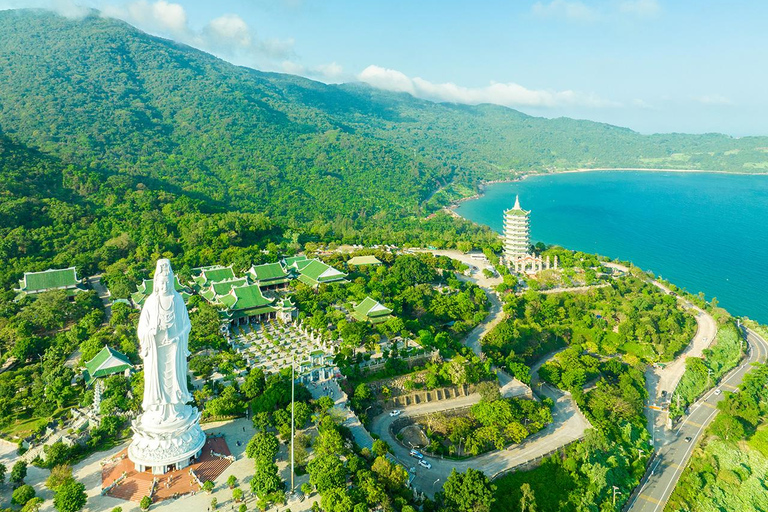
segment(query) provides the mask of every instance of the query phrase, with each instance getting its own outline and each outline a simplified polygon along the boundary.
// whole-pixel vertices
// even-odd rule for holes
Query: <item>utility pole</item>
[[[614,485],[613,487],[612,485],[613,493],[613,505],[615,509],[615,504],[616,494],[623,494],[619,491],[617,491],[618,487]]]
[[[709,388],[711,385],[711,379],[712,369],[710,368],[708,368],[708,383],[707,387]]]

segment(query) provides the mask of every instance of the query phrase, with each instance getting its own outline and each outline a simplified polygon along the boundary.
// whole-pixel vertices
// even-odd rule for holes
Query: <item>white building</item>
[[[529,224],[529,218],[530,212],[522,209],[519,202],[519,196],[516,196],[514,208],[504,211],[504,255],[508,263],[513,262],[517,259],[528,255],[530,243]]]

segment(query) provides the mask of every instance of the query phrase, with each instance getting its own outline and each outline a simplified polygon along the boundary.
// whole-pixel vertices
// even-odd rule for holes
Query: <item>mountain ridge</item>
[[[423,216],[474,190],[480,181],[513,178],[523,174],[590,167],[675,167],[754,172],[766,169],[767,137],[734,138],[720,134],[696,135],[672,134],[641,135],[627,128],[584,120],[537,118],[504,106],[439,103],[358,83],[325,84],[302,77],[237,66],[184,44],[150,35],[122,21],[101,17],[96,11],[82,20],[71,20],[44,10],[0,11],[0,129],[13,140],[72,165],[83,166],[108,175],[128,175],[178,189],[218,205],[302,222],[344,216],[363,221],[378,216]]]

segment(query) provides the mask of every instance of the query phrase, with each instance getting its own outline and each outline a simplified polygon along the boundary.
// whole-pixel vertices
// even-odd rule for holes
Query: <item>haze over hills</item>
[[[217,207],[263,212],[292,219],[333,218],[338,215],[364,219],[383,211],[422,215],[471,190],[478,180],[508,178],[520,173],[580,167],[665,167],[757,172],[766,170],[767,137],[732,138],[724,135],[642,135],[627,129],[586,121],[535,118],[501,106],[439,104],[358,84],[328,85],[295,76],[269,73],[234,66],[203,52],[144,33],[123,22],[94,15],[74,21],[43,10],[0,11],[0,130],[14,142],[103,175],[127,174],[158,187],[182,191]],[[447,193],[433,193],[447,187]]]

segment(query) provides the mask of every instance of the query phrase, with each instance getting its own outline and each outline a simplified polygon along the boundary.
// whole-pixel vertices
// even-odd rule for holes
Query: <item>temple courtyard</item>
[[[207,435],[222,436],[235,459],[215,480],[215,490],[210,494],[200,491],[182,496],[177,499],[167,499],[153,504],[150,511],[178,512],[207,511],[213,498],[218,500],[218,510],[229,511],[238,509],[232,498],[232,490],[227,487],[226,481],[231,474],[238,479],[238,485],[248,497],[246,503],[249,511],[256,510],[255,497],[251,495],[249,483],[254,471],[253,461],[245,456],[245,447],[256,431],[249,419],[242,418],[236,420],[203,424],[203,429]],[[88,498],[84,512],[108,512],[120,506],[124,512],[139,512],[138,501],[129,501],[102,494],[102,474],[109,461],[115,461],[128,446],[127,442],[109,451],[95,453],[83,461],[73,466],[73,477],[85,485]],[[29,465],[25,482],[33,486],[38,496],[46,500],[40,510],[55,512],[53,505],[53,492],[44,487],[50,471]],[[312,502],[320,498],[315,494],[301,501],[291,502],[287,505],[273,506],[268,510],[300,512],[311,510]],[[16,460],[16,445],[0,441],[0,461],[10,468]],[[281,443],[277,463],[282,480],[290,481],[287,447]],[[8,481],[0,487],[0,506],[9,506],[11,492],[6,493],[10,488]],[[308,481],[308,474],[295,478],[297,488],[303,483]],[[187,483],[191,476],[185,472]],[[159,475],[160,481],[165,476]]]

